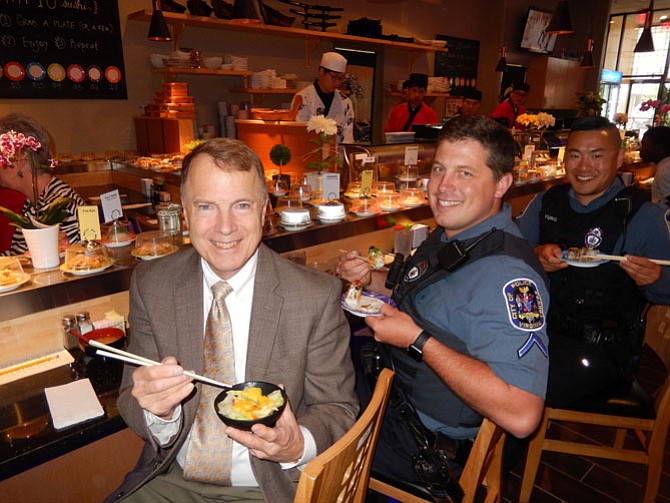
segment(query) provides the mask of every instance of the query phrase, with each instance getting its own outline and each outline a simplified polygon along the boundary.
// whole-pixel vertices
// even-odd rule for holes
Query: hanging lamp
[[[651,30],[653,18],[653,0],[650,0],[650,3],[645,15],[644,27],[641,35],[633,51],[634,53],[653,52],[655,51]]]
[[[507,68],[506,53],[506,47],[504,44],[501,49],[501,56],[499,60],[495,69],[496,72],[505,72],[509,69]]]
[[[587,38],[586,51],[583,56],[580,63],[580,68],[585,69],[592,68],[594,67],[593,54],[593,45],[594,41],[593,38]]]
[[[552,34],[561,35],[574,33],[569,9],[568,0],[559,0],[556,10],[550,21],[549,25],[545,28],[544,32],[547,34]]]
[[[233,14],[231,22],[240,23],[263,23],[259,2],[256,0],[235,0],[233,7]]]
[[[153,10],[149,30],[147,36],[149,40],[156,41],[170,41],[172,37],[168,26],[162,12],[160,0],[153,0]]]

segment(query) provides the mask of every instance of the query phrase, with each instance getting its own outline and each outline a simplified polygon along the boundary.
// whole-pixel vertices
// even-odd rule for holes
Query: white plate
[[[282,230],[290,232],[293,231],[297,231],[309,228],[314,225],[313,222],[309,221],[311,222],[305,224],[293,225],[282,223],[279,225]]]
[[[128,245],[134,242],[135,241],[134,237],[133,239],[127,241],[119,242],[103,242],[104,246],[111,248],[123,247]]]
[[[356,216],[361,217],[366,217],[373,216],[378,214],[378,212],[353,212]]]
[[[177,251],[178,247],[177,246],[173,246],[172,251],[169,252],[161,255],[139,255],[136,251],[135,249],[130,252],[132,256],[142,260],[148,261],[157,259],[171,254]]]
[[[376,316],[381,316],[380,312],[382,304],[386,303],[396,308],[396,303],[390,298],[388,296],[368,291],[363,291],[361,295],[364,299],[363,301],[366,306],[369,306],[365,309],[355,308],[349,305],[346,301],[346,291],[341,298],[341,307],[345,310],[359,317]]]
[[[341,221],[345,219],[347,217],[343,216],[339,216],[341,217],[330,218],[322,217],[318,217],[319,221],[323,223],[336,223]]]
[[[594,260],[586,260],[582,261],[567,259],[563,258],[564,261],[571,266],[582,268],[594,268],[609,261],[604,259]]]
[[[110,267],[114,263],[110,261],[110,263],[103,267],[92,269],[80,269],[74,270],[67,267],[65,263],[60,266],[60,270],[65,273],[71,274],[77,276],[84,276],[93,274],[101,272]]]
[[[392,212],[400,210],[401,206],[392,206],[388,207],[380,206],[380,209],[384,212]]]
[[[27,282],[31,279],[30,275],[26,273],[22,273],[22,274],[16,282],[9,285],[0,286],[0,293],[8,292],[16,289]]]

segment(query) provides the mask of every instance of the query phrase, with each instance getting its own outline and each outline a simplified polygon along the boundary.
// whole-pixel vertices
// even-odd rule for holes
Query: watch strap
[[[428,332],[424,330],[417,337],[414,341],[407,349],[408,354],[415,360],[419,362],[423,361],[423,349],[426,343],[432,336]]]

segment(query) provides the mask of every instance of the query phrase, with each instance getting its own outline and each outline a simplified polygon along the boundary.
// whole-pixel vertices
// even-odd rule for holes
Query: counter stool
[[[580,405],[580,410],[573,410],[545,407],[543,418],[537,431],[531,439],[522,481],[519,502],[525,503],[529,501],[543,451],[547,451],[630,462],[647,465],[647,475],[643,503],[654,503],[658,492],[667,433],[670,422],[670,306],[652,306],[648,313],[644,342],[657,356],[667,371],[665,380],[653,399],[647,395],[634,378],[631,384],[607,394],[593,397]],[[576,442],[574,438],[566,439],[547,438],[549,423],[570,422],[616,429],[613,444],[608,446],[583,442]],[[623,447],[629,429],[642,448]]]

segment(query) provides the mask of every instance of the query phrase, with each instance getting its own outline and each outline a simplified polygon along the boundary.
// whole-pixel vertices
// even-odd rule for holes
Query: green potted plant
[[[601,116],[603,104],[607,101],[597,93],[593,92],[584,92],[586,93],[581,93],[578,99],[578,117],[580,118],[594,116]]]

